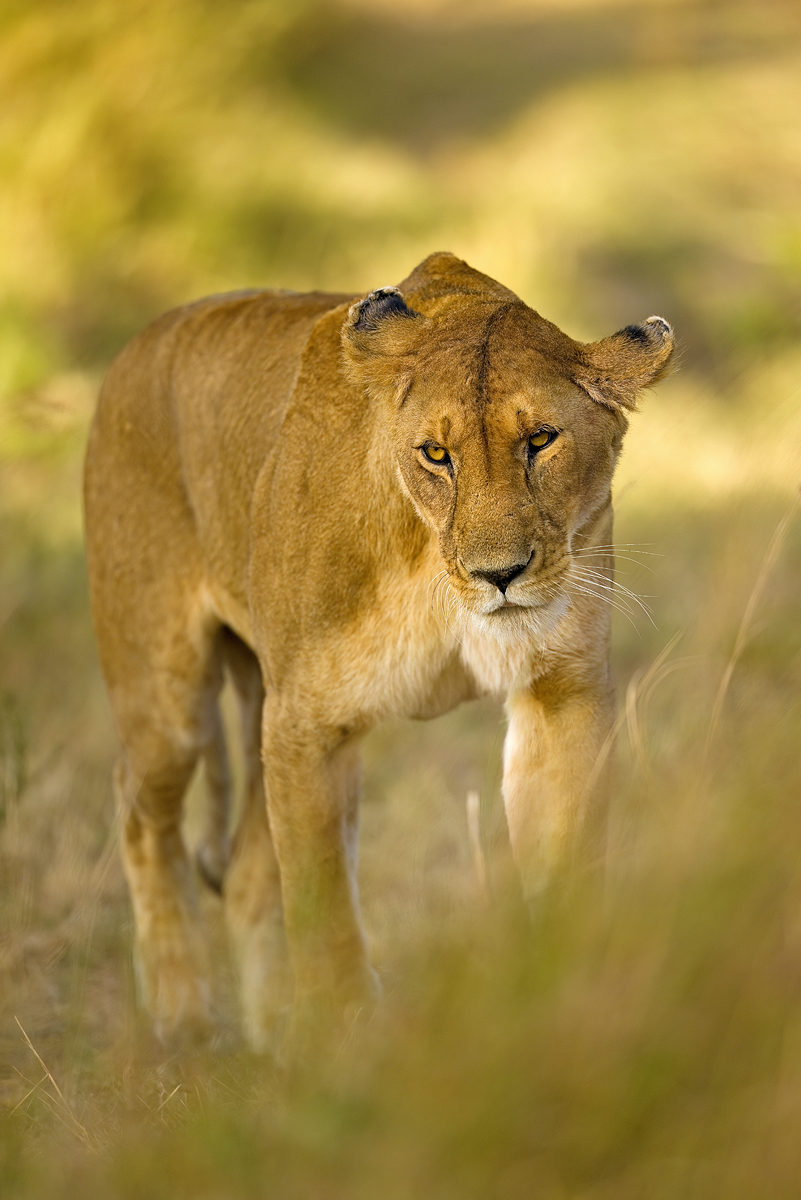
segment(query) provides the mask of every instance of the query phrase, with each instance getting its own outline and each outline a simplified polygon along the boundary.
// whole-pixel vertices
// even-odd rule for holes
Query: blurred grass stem
[[[716,734],[734,671],[753,631],[753,619],[766,584],[778,558],[801,497],[801,487],[795,493],[788,509],[779,522],[770,541],[744,611],[734,643],[732,652],[722,676],[712,709],[703,755],[703,767],[705,772],[712,744]]]
[[[54,1106],[54,1115],[62,1119],[62,1114],[66,1114],[68,1121],[63,1122],[78,1138],[87,1149],[94,1151],[96,1147],[94,1140],[75,1115],[70,1105],[52,1074],[33,1044],[18,1018],[15,1015],[14,1019],[21,1033],[26,1044],[34,1055],[56,1093],[57,1099],[48,1098]],[[47,1096],[46,1092],[42,1095]]]

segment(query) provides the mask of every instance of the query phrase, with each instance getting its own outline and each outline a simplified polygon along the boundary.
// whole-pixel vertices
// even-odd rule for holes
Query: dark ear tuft
[[[373,291],[364,299],[351,307],[348,314],[348,323],[352,329],[359,331],[372,331],[377,329],[381,321],[390,314],[405,317],[414,317],[419,315],[407,306],[399,289],[395,287],[383,287]]]
[[[625,336],[630,340],[645,344],[659,344],[669,335],[672,339],[673,331],[668,321],[659,316],[651,316],[640,324],[626,326],[617,336]]]
[[[630,340],[643,343],[648,343],[648,334],[642,325],[628,325],[619,332]]]
[[[400,290],[395,286],[376,289],[363,299],[351,305],[342,328],[344,363],[347,376],[373,396],[391,396],[400,404],[408,389],[411,381],[411,362],[417,352],[419,337],[430,323],[424,316],[408,307]]]

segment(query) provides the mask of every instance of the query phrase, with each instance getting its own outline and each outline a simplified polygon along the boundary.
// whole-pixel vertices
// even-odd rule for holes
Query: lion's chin
[[[469,620],[474,629],[499,640],[542,642],[557,625],[569,607],[569,599],[564,593],[547,599],[534,597],[518,603],[513,598],[501,597],[491,608],[475,609],[469,613]]]

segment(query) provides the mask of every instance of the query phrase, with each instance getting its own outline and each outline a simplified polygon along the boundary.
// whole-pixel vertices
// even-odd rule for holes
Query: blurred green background
[[[796,1197],[801,1189],[801,907],[800,523],[792,517],[769,550],[801,480],[801,11],[798,0],[391,0],[71,0],[5,0],[0,11],[0,1096],[0,1186],[6,1196],[233,1197]],[[365,290],[402,279],[423,256],[445,248],[499,279],[575,337],[591,339],[658,312],[675,324],[681,343],[680,371],[645,399],[629,433],[616,491],[621,580],[652,608],[616,614],[615,663],[623,709],[603,905],[579,888],[571,909],[551,912],[533,936],[506,907],[508,856],[498,790],[502,714],[488,702],[434,723],[381,729],[367,741],[362,872],[366,918],[388,997],[383,1014],[296,1091],[238,1048],[218,902],[203,898],[219,952],[224,1041],[210,1057],[165,1059],[136,1020],[129,959],[130,915],[116,855],[109,775],[115,744],[93,648],[82,555],[79,464],[101,372],[126,341],[162,309],[206,293],[245,286]],[[482,834],[495,899],[481,896],[464,816],[467,790],[480,791]],[[747,610],[734,673],[714,729],[713,702]],[[59,1093],[23,1041],[15,1015],[52,1071]],[[200,780],[190,796],[189,837],[203,800]]]

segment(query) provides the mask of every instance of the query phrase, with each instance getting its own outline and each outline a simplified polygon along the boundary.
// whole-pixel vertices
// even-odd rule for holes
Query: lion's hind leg
[[[109,691],[124,749],[115,768],[115,788],[120,808],[122,859],[134,909],[136,974],[140,1000],[152,1017],[157,1037],[166,1042],[206,1037],[213,1024],[212,995],[205,927],[198,903],[194,871],[181,831],[183,797],[198,760],[213,739],[221,674],[216,638],[211,628],[194,629],[175,612],[168,628],[162,625],[162,636],[149,644],[127,640]]]
[[[225,877],[224,892],[227,922],[238,973],[243,1031],[251,1048],[260,1053],[278,1050],[282,1023],[291,1000],[291,981],[283,917],[280,876],[268,820],[261,757],[261,720],[265,694],[258,660],[238,638],[224,630],[223,655],[239,701],[242,723],[246,781],[243,812],[234,838],[230,866]]]
[[[219,708],[216,704],[210,709],[208,721],[208,739],[203,749],[203,760],[208,799],[205,815],[205,830],[196,850],[196,860],[199,872],[205,883],[217,894],[222,895],[225,876],[230,862],[231,848],[229,830],[231,810],[232,782],[225,733]]]
[[[149,772],[146,781],[137,779],[126,754],[122,753],[115,768],[115,789],[122,811],[122,858],[132,900],[136,928],[135,968],[139,1000],[152,1017],[156,1034],[163,1042],[204,1037],[211,1027],[211,998],[206,949],[198,915],[190,868],[177,822],[153,820],[153,796],[182,790],[191,771],[178,771],[169,778],[167,774]]]
[[[222,680],[220,625],[207,584],[207,565],[199,543],[197,519],[186,492],[171,383],[174,356],[170,318],[130,345],[110,370],[102,389],[87,451],[85,478],[86,546],[94,620],[101,660],[122,751],[115,773],[115,788],[120,807],[122,859],[134,910],[137,978],[142,1002],[151,1013],[157,1034],[165,1040],[207,1031],[213,1018],[206,934],[197,901],[195,872],[181,834],[183,796],[200,756],[213,755],[218,744],[217,698]]]

